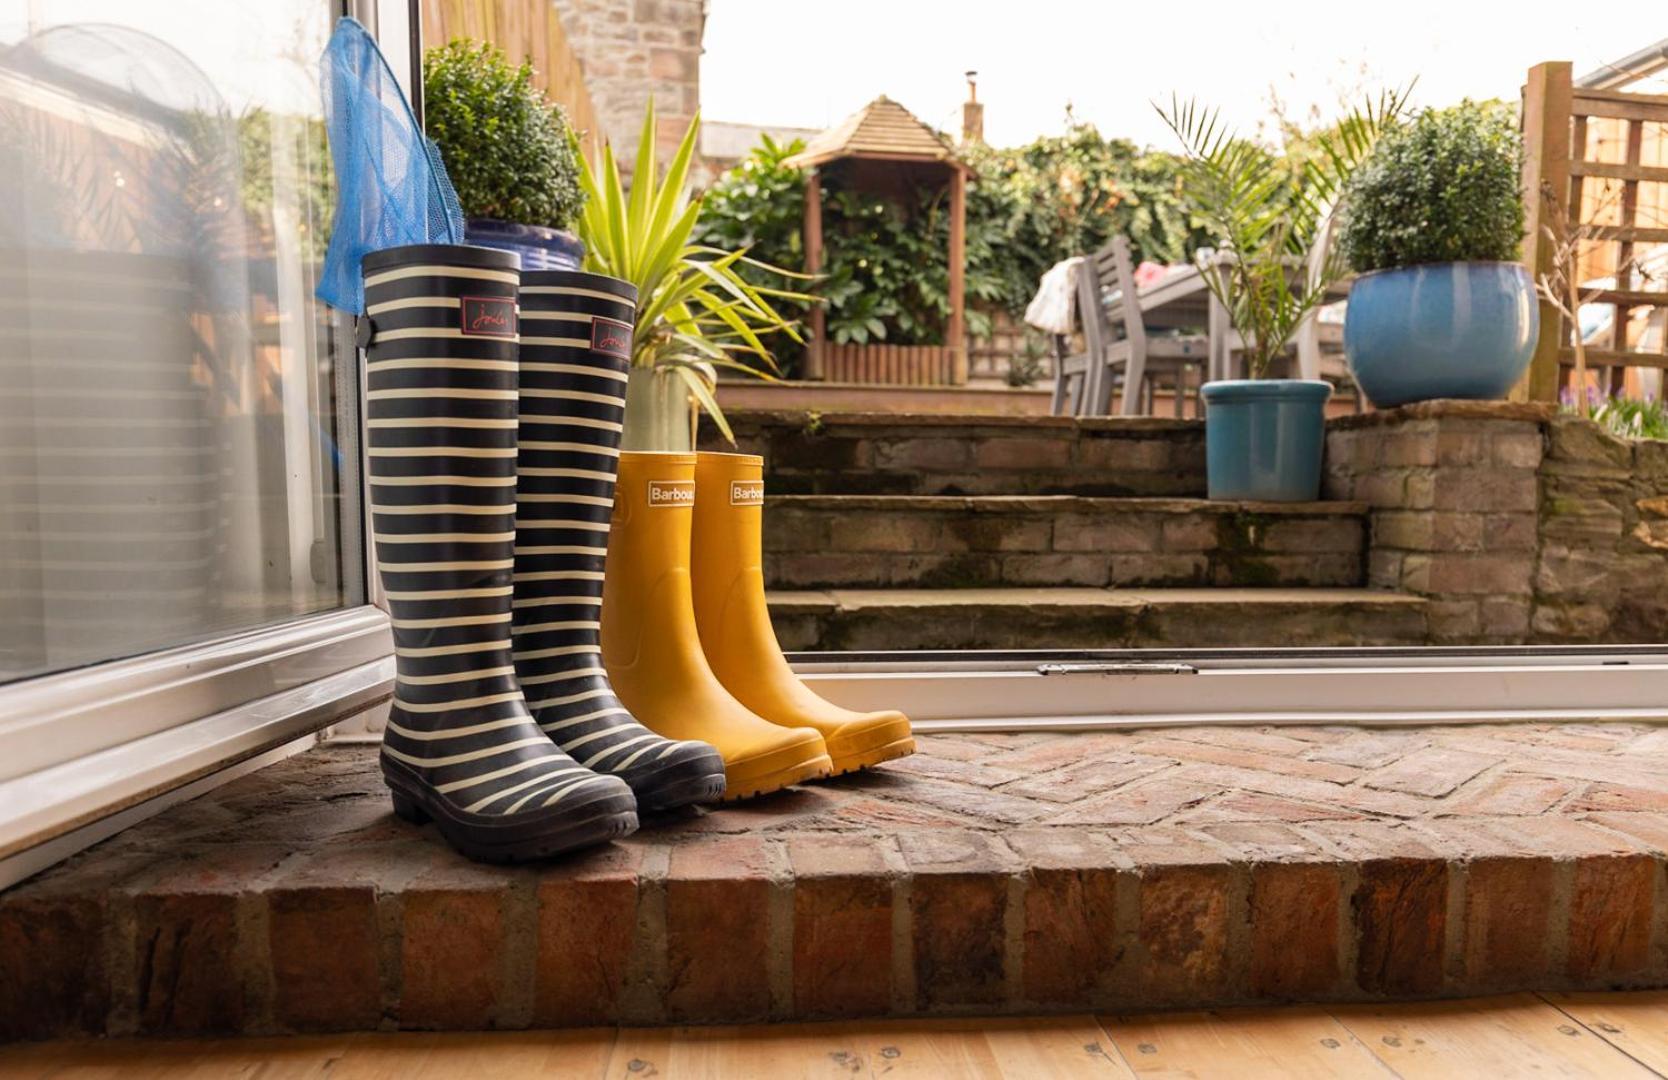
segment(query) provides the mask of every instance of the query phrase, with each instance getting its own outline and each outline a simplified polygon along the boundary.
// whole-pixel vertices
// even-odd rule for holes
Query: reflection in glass
[[[0,450],[0,680],[106,660],[340,606],[359,591],[341,529],[335,357],[352,352],[312,292],[329,218],[329,179],[316,90],[316,58],[330,27],[330,6],[311,0],[149,4],[40,1],[0,8]]]

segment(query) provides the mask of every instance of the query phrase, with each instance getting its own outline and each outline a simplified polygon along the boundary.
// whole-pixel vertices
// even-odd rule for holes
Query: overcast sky
[[[977,69],[988,142],[1008,146],[1063,129],[1067,105],[1104,132],[1171,149],[1172,139],[1148,103],[1177,91],[1217,105],[1249,135],[1268,119],[1272,94],[1299,116],[1316,107],[1330,117],[1340,98],[1418,78],[1414,99],[1422,104],[1446,104],[1464,97],[1516,97],[1528,66],[1549,59],[1571,60],[1577,76],[1668,36],[1668,5],[1659,0],[1606,0],[1594,3],[1480,0],[1400,0],[1367,4],[1297,0],[1269,3],[1183,0],[711,0],[701,75],[703,115],[710,120],[823,128],[882,93],[897,99],[934,127],[959,132],[966,69]]]

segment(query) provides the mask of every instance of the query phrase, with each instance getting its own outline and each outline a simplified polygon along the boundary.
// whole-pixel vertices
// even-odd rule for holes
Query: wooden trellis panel
[[[1583,283],[1615,278],[1610,287],[1582,291],[1587,302],[1611,305],[1614,313],[1608,338],[1585,347],[1586,365],[1598,373],[1599,387],[1611,391],[1636,390],[1631,371],[1668,368],[1668,255],[1655,267],[1658,245],[1668,245],[1668,96],[1574,87],[1568,62],[1553,62],[1533,67],[1524,90],[1524,188],[1529,219],[1524,259],[1538,277],[1553,270],[1554,246],[1545,233],[1547,207],[1540,195],[1543,184],[1564,196],[1570,231],[1587,230],[1575,271]],[[1538,400],[1555,400],[1568,381],[1574,362],[1572,329],[1551,304],[1541,302],[1541,333],[1525,395]],[[1653,264],[1650,274],[1639,269],[1648,261]]]

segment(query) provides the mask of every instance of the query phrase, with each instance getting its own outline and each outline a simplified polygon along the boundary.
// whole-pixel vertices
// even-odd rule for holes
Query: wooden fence
[[[1591,334],[1584,351],[1592,385],[1603,391],[1660,392],[1661,369],[1668,368],[1668,226],[1668,96],[1575,87],[1569,62],[1548,62],[1532,68],[1523,91],[1525,155],[1523,179],[1528,225],[1524,256],[1538,280],[1554,271],[1560,248],[1573,251],[1581,303],[1610,307],[1610,324]],[[1522,394],[1534,400],[1555,400],[1571,382],[1575,354],[1573,331],[1556,306],[1542,297],[1540,341]],[[1561,244],[1545,234],[1549,227],[1570,239]]]
[[[562,106],[575,130],[580,132],[588,156],[600,156],[604,132],[584,80],[581,65],[566,36],[552,0],[421,0],[422,34],[426,49],[460,37],[488,41],[500,47],[513,64],[528,58],[535,70],[534,82],[550,100]]]
[[[837,344],[830,342],[822,346],[822,377],[828,381],[873,384],[908,385],[957,385],[966,381],[965,371],[957,371],[957,350],[944,346],[865,345]]]

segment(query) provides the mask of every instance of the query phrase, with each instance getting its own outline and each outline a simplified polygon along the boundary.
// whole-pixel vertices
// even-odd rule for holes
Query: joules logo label
[[[747,506],[762,505],[764,498],[764,486],[762,481],[732,481],[730,488],[730,504],[736,506]]]
[[[464,296],[460,298],[461,333],[467,336],[484,336],[504,338],[514,338],[517,333],[515,304],[512,299],[503,297]]]
[[[693,481],[650,481],[648,485],[648,503],[650,507],[692,507],[695,500],[695,487]]]
[[[591,337],[591,350],[620,359],[629,360],[632,342],[632,326],[616,320],[598,317],[593,319]]]

